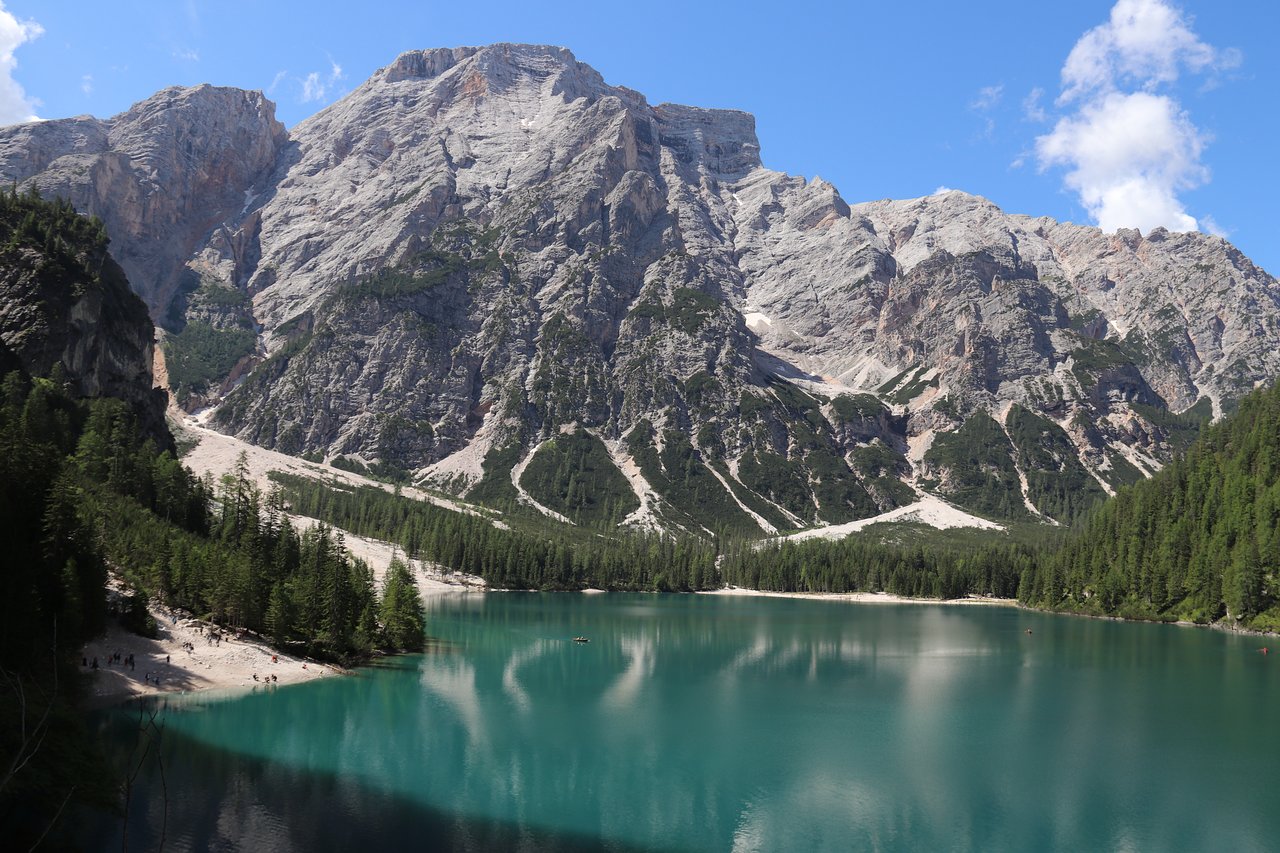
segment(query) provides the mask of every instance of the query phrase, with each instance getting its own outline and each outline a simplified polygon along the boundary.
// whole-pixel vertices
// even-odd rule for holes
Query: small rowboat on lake
[[[580,636],[573,638],[573,642],[581,644],[590,642],[588,638]]]

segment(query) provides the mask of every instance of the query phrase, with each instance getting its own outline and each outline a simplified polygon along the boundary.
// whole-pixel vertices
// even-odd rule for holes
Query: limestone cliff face
[[[830,184],[764,169],[751,115],[648,102],[639,93],[612,85],[560,47],[498,46],[409,52],[286,136],[260,95],[215,89],[168,90],[109,122],[78,119],[0,131],[0,172],[101,211],[123,258],[150,272],[140,288],[158,314],[175,308],[194,324],[259,331],[258,366],[218,403],[217,424],[261,445],[414,471],[419,478],[484,499],[566,508],[562,495],[535,493],[555,478],[523,476],[526,468],[570,468],[566,447],[587,448],[624,475],[630,524],[759,531],[848,520],[900,505],[927,488],[989,515],[1065,519],[1087,501],[1158,466],[1204,414],[1217,413],[1280,370],[1280,286],[1225,241],[1198,234],[1117,232],[1005,214],[982,198],[954,192],[921,199],[849,205]]]
[[[274,119],[274,105],[260,93],[206,86],[166,89],[115,117],[102,121],[86,117],[29,124],[0,129],[0,179],[38,188],[45,197],[67,197],[80,211],[102,218],[113,241],[113,252],[132,284],[157,318],[163,319],[182,289],[195,290],[202,273],[197,254],[204,245],[226,238],[225,224],[234,221],[242,242],[226,248],[231,255],[252,255],[255,250],[243,216],[255,193],[266,190],[265,179],[275,167],[288,137],[283,126]]]

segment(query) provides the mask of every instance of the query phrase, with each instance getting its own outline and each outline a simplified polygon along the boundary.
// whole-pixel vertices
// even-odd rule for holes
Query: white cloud
[[[1146,231],[1161,225],[1177,231],[1196,230],[1197,221],[1186,213],[1176,193],[1197,186],[1208,179],[1208,171],[1199,161],[1206,139],[1171,97],[1144,92],[1125,93],[1113,92],[1085,104],[1076,114],[1059,120],[1051,133],[1037,139],[1037,153],[1041,167],[1066,166],[1065,185],[1077,192],[1084,206],[1105,232],[1122,227],[1136,227]]]
[[[93,95],[94,87],[94,80],[93,75],[89,74],[82,75],[81,90],[87,96]]]
[[[38,120],[35,111],[37,102],[28,96],[21,85],[12,77],[17,65],[17,61],[14,55],[17,48],[41,35],[44,29],[34,21],[19,21],[0,4],[0,125]]]
[[[1062,70],[1063,92],[1059,101],[1064,103],[1097,91],[1111,91],[1121,84],[1130,83],[1148,89],[1177,80],[1181,66],[1197,72],[1216,65],[1219,53],[1204,43],[1190,30],[1189,23],[1182,13],[1164,0],[1119,0],[1112,9],[1109,21],[1087,32],[1073,48]],[[1234,52],[1236,64],[1240,56]]]
[[[197,62],[200,58],[199,54],[196,50],[189,48],[179,48],[172,51],[172,56],[176,59],[184,61]]]
[[[1085,33],[1071,51],[1062,70],[1062,92],[1057,102],[1075,110],[1057,121],[1052,131],[1036,139],[1036,153],[1040,168],[1065,167],[1064,180],[1104,232],[1131,226],[1147,231],[1159,226],[1178,231],[1197,230],[1198,224],[1179,199],[1179,194],[1207,182],[1210,172],[1200,159],[1210,136],[1199,129],[1175,98],[1158,90],[1176,81],[1184,69],[1193,73],[1239,65],[1238,51],[1220,51],[1200,41],[1181,12],[1164,0],[1117,0],[1108,22]],[[1046,120],[1035,89],[1024,103],[1024,110],[1032,120]]]
[[[310,72],[302,81],[302,89],[301,100],[305,103],[317,101],[327,101],[335,85],[345,77],[342,67],[330,57],[330,71],[327,75],[322,76],[321,72]]]
[[[931,195],[938,196],[957,191],[952,188],[948,187],[944,185],[939,185]]]

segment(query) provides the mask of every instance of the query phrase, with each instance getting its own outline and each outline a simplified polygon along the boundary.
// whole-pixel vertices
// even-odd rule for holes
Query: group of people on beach
[[[129,653],[127,656],[118,650],[106,657],[106,661],[107,665],[118,664],[131,670],[135,669],[135,657],[133,653]],[[82,666],[88,668],[95,670],[99,669],[99,660],[97,656],[93,657],[91,663],[87,656],[82,656]]]
[[[196,634],[205,636],[207,644],[220,647],[222,639],[234,639],[232,635],[219,630],[217,626],[205,624],[193,619],[185,623],[187,627],[194,628]],[[135,655],[118,650],[105,656],[106,665],[119,665],[132,670],[136,668]],[[152,670],[144,672],[144,682],[160,688],[162,681],[162,671]],[[275,684],[279,682],[278,675],[252,672],[253,681],[258,683]],[[100,666],[100,658],[95,656],[82,655],[82,665],[92,670],[98,670]],[[195,655],[195,643],[184,639],[179,646],[189,655]],[[271,664],[279,664],[279,655],[272,653]],[[176,615],[170,614],[172,624],[177,625],[179,621]],[[171,655],[165,655],[164,663],[171,666]],[[172,683],[172,671],[165,671],[165,675],[169,676]],[[301,664],[304,670],[308,668],[305,662]]]
[[[109,666],[115,664],[132,671],[136,669],[136,661],[135,654],[131,652],[126,654],[118,650],[106,656],[105,663]],[[82,666],[91,670],[96,670],[100,669],[99,658],[94,655],[91,660],[87,655],[82,657]],[[160,674],[149,671],[144,673],[144,681],[157,686],[161,683]],[[171,664],[171,656],[165,655],[165,664]]]

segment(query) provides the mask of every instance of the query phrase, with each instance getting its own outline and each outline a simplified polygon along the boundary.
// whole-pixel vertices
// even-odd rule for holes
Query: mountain
[[[108,252],[107,238],[101,222],[83,218],[67,201],[45,202],[35,197],[0,193],[0,334],[0,375],[16,370],[30,377],[58,376],[74,398],[116,398],[127,403],[144,432],[162,448],[174,445],[164,420],[166,394],[152,386],[153,327],[141,300],[133,293],[121,269]]]
[[[1207,429],[1185,454],[1157,474],[1107,502],[1062,548],[1044,553],[1023,578],[1018,597],[1031,606],[1133,618],[1210,622],[1222,620],[1225,625],[1275,632],[1280,623],[1280,385],[1248,395],[1234,414]]]
[[[81,118],[0,130],[0,176],[101,213],[131,280],[170,333],[165,349],[175,390],[190,410],[212,404],[217,427],[266,447],[418,480],[497,506],[518,506],[577,523],[762,534],[873,516],[933,492],[979,514],[1007,519],[1068,521],[1107,493],[1156,471],[1210,419],[1280,371],[1280,285],[1225,240],[1200,234],[1117,232],[1004,213],[983,199],[955,191],[914,200],[848,204],[830,184],[764,169],[751,115],[646,101],[555,47],[497,45],[407,52],[337,103],[285,133],[262,95],[210,87],[166,90],[107,122]]]
[[[38,186],[44,196],[68,198],[79,211],[102,218],[113,241],[113,255],[148,306],[161,318],[180,290],[198,285],[199,269],[191,262],[226,222],[239,218],[246,205],[246,192],[273,169],[288,138],[283,126],[274,119],[274,106],[259,93],[207,86],[165,89],[119,116],[104,121],[88,117],[16,125],[0,132],[0,167],[9,182]]]

